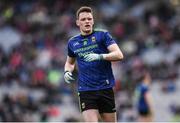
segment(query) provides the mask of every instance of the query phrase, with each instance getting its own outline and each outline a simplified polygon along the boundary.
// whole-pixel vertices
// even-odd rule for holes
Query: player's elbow
[[[117,59],[118,60],[122,60],[124,57],[122,53],[123,52],[118,52]]]

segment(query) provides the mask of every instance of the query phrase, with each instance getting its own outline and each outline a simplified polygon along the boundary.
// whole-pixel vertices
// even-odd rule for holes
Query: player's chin
[[[85,32],[91,32],[92,28],[85,28]]]

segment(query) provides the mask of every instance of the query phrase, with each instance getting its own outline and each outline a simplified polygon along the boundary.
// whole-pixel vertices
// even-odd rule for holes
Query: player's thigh
[[[138,118],[138,122],[152,122],[152,119],[148,117],[140,116]]]
[[[87,110],[86,110],[82,112],[83,118],[85,122],[98,122],[99,116],[100,118],[99,113],[97,109],[89,109]]]
[[[101,117],[103,122],[117,122],[116,112],[112,113],[101,113]]]

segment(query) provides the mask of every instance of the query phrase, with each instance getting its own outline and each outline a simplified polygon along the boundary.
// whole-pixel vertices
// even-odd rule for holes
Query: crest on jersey
[[[87,45],[87,41],[89,41],[87,39],[83,39],[83,45]]]
[[[96,42],[96,39],[94,35],[91,39],[93,41],[91,42]]]

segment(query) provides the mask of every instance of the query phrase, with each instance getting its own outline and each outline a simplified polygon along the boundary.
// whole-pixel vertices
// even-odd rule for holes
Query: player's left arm
[[[119,61],[123,59],[123,54],[120,49],[116,43],[112,43],[114,44],[109,45],[107,48],[109,52],[110,53],[105,54],[101,54],[91,53],[84,56],[85,61],[89,62],[98,60],[102,60],[115,61]]]
[[[123,54],[120,49],[116,43],[114,43],[112,44],[107,47],[109,52],[110,53],[105,54],[101,54],[103,55],[103,59],[105,60],[112,61],[118,61],[122,60],[124,56],[123,55]]]

